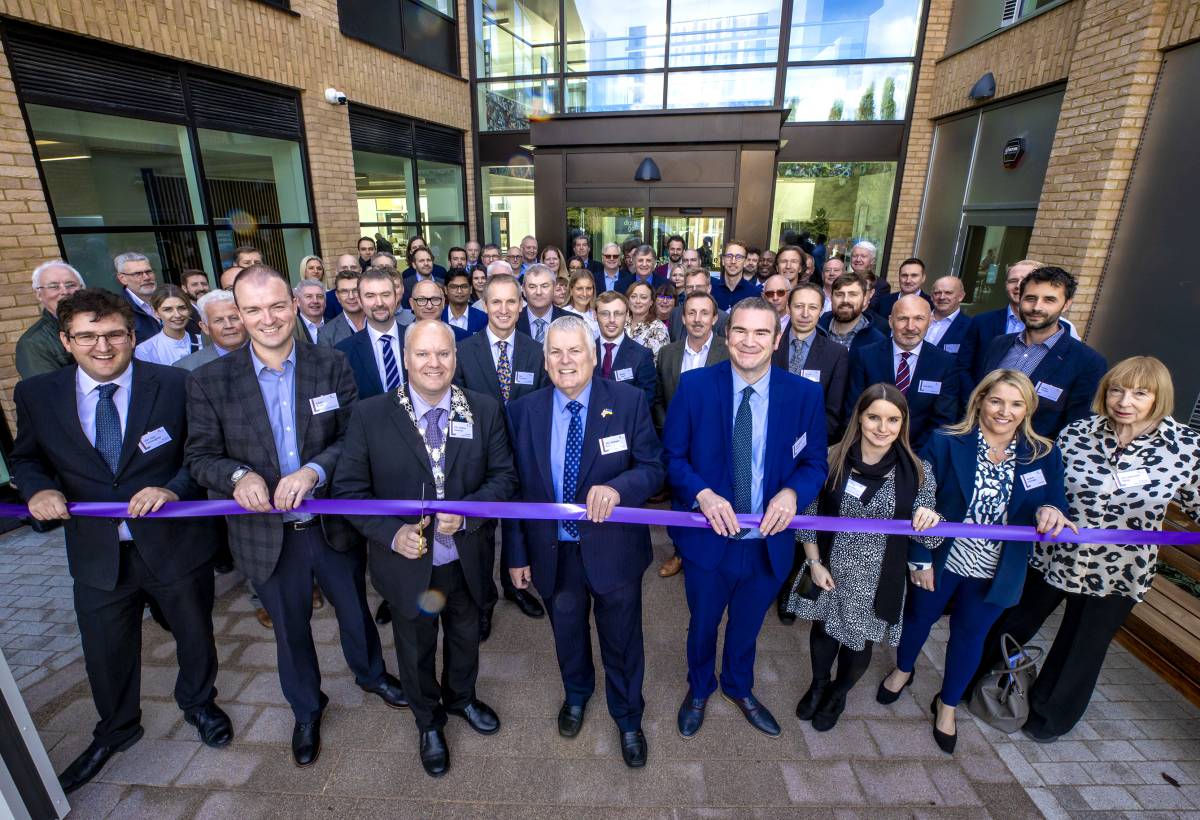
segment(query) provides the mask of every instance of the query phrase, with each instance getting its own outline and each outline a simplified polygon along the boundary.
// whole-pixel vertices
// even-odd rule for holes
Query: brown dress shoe
[[[312,605],[314,610],[318,610],[322,609],[325,603],[321,590],[315,583],[312,590]]]
[[[682,567],[682,559],[677,555],[672,555],[661,564],[659,570],[659,575],[664,578],[673,576],[679,573]]]
[[[255,614],[258,621],[265,629],[273,629],[273,622],[271,617],[265,608],[261,607],[257,609]]]

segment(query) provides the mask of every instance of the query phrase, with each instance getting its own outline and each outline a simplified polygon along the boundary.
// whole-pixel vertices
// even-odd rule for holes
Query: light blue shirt
[[[755,388],[750,401],[752,416],[752,494],[751,501],[753,514],[762,514],[764,510],[763,485],[764,477],[770,373],[770,369],[755,383],[751,385],[744,381],[734,369],[733,374],[733,415],[731,421],[731,432],[736,421],[737,410],[741,402],[743,390],[748,386]],[[758,528],[753,528],[743,538],[748,539],[760,539],[764,536]]]
[[[616,274],[610,277],[606,271],[603,274],[605,282],[605,290],[610,291],[615,290],[616,284],[620,277],[619,269]]]
[[[300,447],[297,440],[295,403],[297,399],[295,385],[296,350],[294,343],[280,371],[272,370],[257,357],[251,345],[250,352],[252,363],[266,409],[279,464],[281,477],[291,474],[304,466],[311,468],[318,476],[316,487],[324,486],[326,479],[325,471],[316,463],[300,464]],[[285,521],[306,521],[312,518],[311,514],[292,512],[283,515]]]
[[[1005,333],[1010,334],[1023,331],[1025,327],[1024,323],[1016,313],[1014,307],[1010,304],[1005,315],[1006,323],[1006,328]]]
[[[574,499],[564,499],[562,491],[567,437],[572,415],[566,405],[572,400],[556,388],[553,395],[553,408],[550,449],[550,462],[556,502],[563,503],[574,503]],[[586,437],[586,422],[591,389],[591,380],[575,400],[581,404],[580,419],[584,427],[583,433]],[[562,521],[558,522],[558,537],[560,541],[572,541],[578,539],[569,535]]]

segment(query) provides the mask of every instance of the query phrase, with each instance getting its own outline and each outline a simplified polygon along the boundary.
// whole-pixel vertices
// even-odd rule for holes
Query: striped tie
[[[898,366],[896,374],[896,387],[902,394],[906,394],[911,381],[911,374],[908,359],[912,354],[908,350],[900,352],[901,360]]]
[[[382,356],[386,380],[385,389],[389,391],[397,388],[401,385],[401,380],[397,364],[391,344],[393,338],[388,334],[380,336],[380,341],[382,348]]]
[[[540,343],[544,341],[545,325],[546,323],[544,319],[535,319],[535,327],[534,340]]]

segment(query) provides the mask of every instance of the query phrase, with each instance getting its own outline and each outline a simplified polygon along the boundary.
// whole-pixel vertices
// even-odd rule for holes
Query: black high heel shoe
[[[876,699],[878,703],[888,705],[897,701],[904,690],[910,686],[915,678],[915,668],[907,680],[902,686],[901,690],[894,692],[886,688],[885,684],[888,676],[880,683],[876,695]]]
[[[956,745],[957,735],[944,733],[937,728],[937,724],[938,704],[940,699],[940,695],[935,695],[931,705],[931,712],[933,716],[933,736],[936,743],[941,750],[947,754],[953,754]]]

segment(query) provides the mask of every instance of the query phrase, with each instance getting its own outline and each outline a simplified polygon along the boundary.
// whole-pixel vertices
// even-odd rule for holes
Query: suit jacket
[[[499,382],[490,348],[490,340],[486,332],[480,332],[460,342],[457,349],[457,361],[454,383],[464,388],[490,396],[497,401],[502,401]],[[511,338],[508,352],[512,373],[509,402],[549,385],[545,369],[542,347],[523,333],[515,332]]]
[[[173,366],[189,371],[193,371],[221,357],[211,339],[206,346],[195,352],[174,362]]]
[[[135,327],[135,343],[141,343],[147,341],[162,330],[162,323],[158,318],[145,312],[131,297],[127,288],[123,288],[120,295],[127,301],[134,313]]]
[[[333,348],[356,333],[362,331],[356,331],[345,316],[343,312],[332,320],[328,320],[318,329],[318,346]],[[366,327],[364,321],[363,331]]]
[[[973,330],[972,326],[974,321],[971,317],[960,311],[946,331],[939,340],[936,346],[940,349],[957,357],[960,368],[970,374],[973,363],[973,356],[971,345]]]
[[[668,410],[664,438],[673,510],[693,511],[698,493],[707,487],[730,502],[734,498],[732,445],[733,435],[733,393],[732,364],[725,362],[684,374]],[[828,472],[824,400],[818,385],[773,366],[770,375],[763,485],[763,507],[785,486],[795,491],[800,512],[818,495]],[[669,532],[681,555],[707,569],[716,569],[731,541],[706,528],[670,527]],[[787,529],[766,539],[774,574],[781,584],[792,569],[795,552],[795,533]]]
[[[598,295],[608,290],[603,268],[603,264],[597,264],[596,270],[588,269],[592,273],[595,284],[595,294]],[[623,271],[619,271],[619,275],[614,285],[613,290],[618,290],[621,283],[626,280],[627,274]]]
[[[468,305],[466,312],[468,327],[464,330],[454,325],[450,325],[455,335],[456,343],[461,341],[477,333],[487,326],[487,315],[485,311],[471,309]],[[449,325],[449,307],[443,309],[441,319]]]
[[[11,458],[13,473],[26,500],[41,490],[58,489],[71,501],[127,501],[140,490],[150,486],[167,488],[183,499],[201,498],[201,490],[184,464],[184,448],[188,438],[185,392],[186,371],[134,360],[132,386],[120,458],[115,476],[85,435],[77,412],[75,364],[21,381],[14,389],[18,428]],[[211,560],[218,542],[211,520],[201,518],[183,519],[141,518],[127,520],[136,551],[158,580],[169,584]],[[82,584],[109,591],[117,587],[120,562],[118,518],[72,517],[64,521],[68,565],[72,577]],[[164,430],[170,439],[144,452],[138,446],[147,432]]]
[[[958,420],[961,375],[955,357],[930,345],[922,344],[906,395],[909,411],[909,441],[914,450],[920,450],[934,430]],[[895,372],[892,340],[855,350],[850,357],[848,383],[843,410],[843,418],[848,420],[852,417],[855,405],[863,391],[869,386],[881,382],[895,385]]]
[[[1032,419],[1032,426],[1036,432],[1052,440],[1056,439],[1064,427],[1073,422],[1091,415],[1091,404],[1101,379],[1108,368],[1105,358],[1085,344],[1064,333],[1030,376],[1038,396],[1038,405]],[[996,369],[1020,334],[1010,334],[993,339],[984,357],[983,375]]]
[[[520,313],[516,325],[516,330],[524,334],[533,338],[533,334],[530,324],[527,308],[523,308]],[[565,316],[577,315],[552,304],[549,318],[551,322]]]
[[[634,273],[630,272],[624,274],[616,283],[615,290],[620,293],[624,294],[628,289],[638,278]],[[669,281],[668,277],[652,273],[651,277],[648,281],[652,289],[656,289],[661,285]]]
[[[979,431],[963,435],[953,435],[945,431],[935,431],[921,456],[932,464],[937,481],[936,510],[950,521],[963,521],[974,491]],[[1006,523],[1015,526],[1034,526],[1038,508],[1048,505],[1066,513],[1065,472],[1061,455],[1057,447],[1038,459],[1032,461],[1032,447],[1023,439],[1018,439],[1013,485],[1007,509]],[[1033,548],[1033,541],[1002,541],[1000,561],[985,600],[991,604],[1005,608],[1015,605],[1020,598],[1028,561]],[[954,539],[948,539],[935,551],[931,551],[917,539],[909,539],[909,562],[933,563],[936,587],[953,545]],[[1026,490],[1026,479],[1036,484],[1041,478],[1040,485]]]
[[[384,393],[384,386],[379,373],[370,336],[366,327],[344,340],[334,347],[344,354],[353,374],[359,399],[367,398]],[[404,333],[398,332],[398,345],[400,353],[397,363],[402,381],[407,382],[407,376],[404,366]]]
[[[297,310],[295,327],[293,332],[293,336],[296,340],[316,344],[319,340],[311,335],[307,325]],[[318,334],[320,329],[318,326]]]
[[[405,309],[411,308],[410,299],[413,289],[418,282],[418,277],[416,272],[413,268],[409,267],[403,273],[404,294],[401,298],[401,306]],[[431,275],[434,281],[444,283],[446,272],[441,266],[435,265]]]
[[[612,364],[612,378],[616,381],[626,382],[642,391],[646,398],[648,408],[654,405],[657,383],[654,357],[649,349],[629,338],[625,337],[616,351]],[[596,365],[593,372],[596,378],[602,378],[603,346],[603,336],[596,341]]]
[[[185,460],[194,477],[216,500],[233,498],[232,473],[245,465],[263,478],[272,497],[282,475],[265,404],[247,345],[192,373],[187,383],[188,437]],[[352,372],[343,354],[320,346],[296,343],[295,396],[295,424],[301,464],[316,463],[325,473],[327,484],[314,489],[314,497],[328,497],[329,484],[342,450],[342,443],[352,406],[358,396]],[[279,559],[284,535],[282,516],[268,513],[227,516],[229,546],[239,569],[254,582],[262,583],[271,576]],[[320,522],[329,544],[343,552],[362,543],[340,516],[320,516]],[[336,395],[336,407],[317,413],[312,412],[312,398]]]
[[[669,336],[672,342],[682,339],[686,334],[683,319],[683,305],[681,304],[673,308],[668,325]],[[718,309],[714,331],[717,336],[725,339],[728,320],[728,314],[724,311]]]
[[[971,358],[967,363],[973,379],[972,386],[980,380],[987,371],[983,370],[985,358],[992,341],[1000,336],[1006,335],[1009,309],[1006,305],[1001,308],[979,314],[973,317],[967,333],[967,344]]]
[[[687,343],[686,338],[666,345],[660,349],[656,365],[657,387],[652,413],[656,428],[661,433],[666,420],[668,408],[678,388],[684,356],[684,347]],[[729,356],[725,339],[714,333],[705,363],[706,367],[728,360]]]
[[[849,353],[853,353],[860,348],[887,340],[889,336],[881,332],[875,325],[872,317],[868,315],[868,319],[872,322],[871,326],[857,333],[852,341]],[[819,317],[818,324],[819,329],[829,334],[833,316],[832,312],[826,312]]]
[[[641,507],[661,487],[664,474],[661,445],[654,433],[644,396],[632,386],[603,379],[593,379],[583,434],[583,446],[576,496],[567,503],[584,503],[592,486],[602,484],[613,488],[620,494],[620,507]],[[579,521],[580,550],[589,586],[600,595],[638,581],[652,560],[648,526]],[[546,387],[508,404],[508,417],[520,486],[520,499],[531,502],[556,502],[555,491],[548,453],[552,433],[554,387]],[[508,568],[530,566],[534,584],[544,597],[553,594],[556,584],[558,523],[554,521],[506,519],[504,526]],[[601,454],[600,439],[624,435],[626,449]]]
[[[823,331],[816,329],[813,336],[804,369],[819,374],[817,381],[823,390],[826,412],[827,433],[830,440],[837,440],[842,429],[843,409],[846,393],[849,364],[849,355],[845,348],[829,339]],[[786,371],[789,367],[790,343],[792,336],[786,328],[772,359],[773,365]]]
[[[332,483],[332,497],[351,499],[433,499],[438,496],[422,436],[394,392],[355,403]],[[466,390],[464,394],[473,416],[470,438],[447,437],[446,441],[444,499],[478,501],[507,501],[515,496],[517,482],[502,405],[482,393]],[[368,541],[372,581],[401,617],[412,620],[420,615],[419,598],[429,587],[433,564],[432,546],[420,559],[408,559],[391,550],[392,539],[403,524],[416,524],[419,516],[356,515],[346,518]],[[484,558],[490,554],[486,539],[493,537],[493,528],[484,526],[491,519],[469,517],[454,539],[468,589],[476,603],[483,607],[485,585],[491,583],[492,566]],[[424,535],[431,546],[435,535],[434,515],[430,515],[431,522]]]
[[[877,294],[873,297],[868,309],[878,314],[886,324],[888,319],[895,304],[903,294],[898,291],[881,294]],[[932,301],[930,296],[922,290],[917,294],[928,303],[932,307]]]

